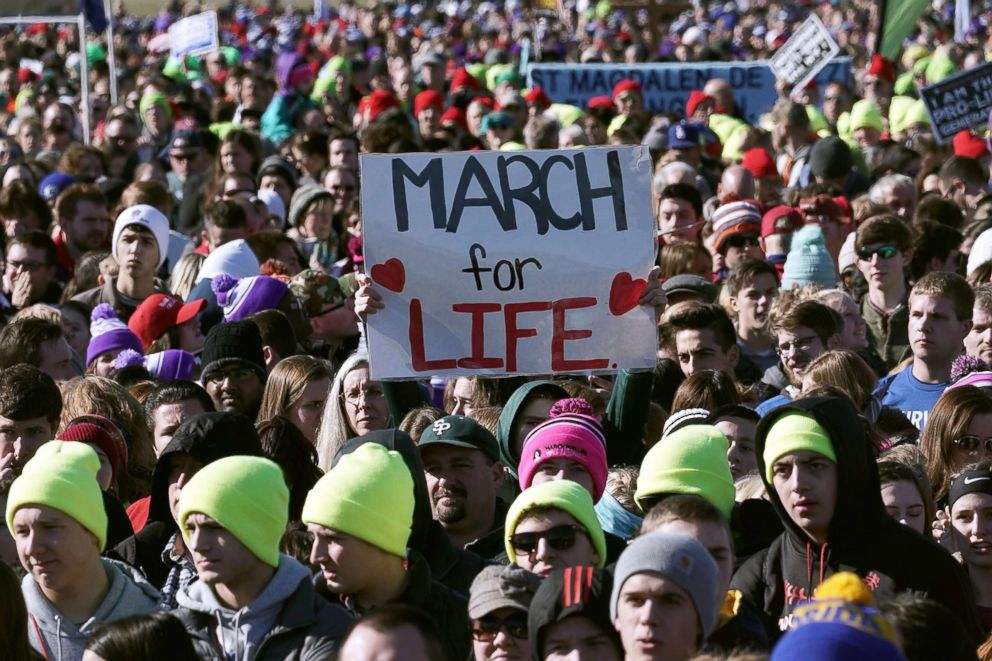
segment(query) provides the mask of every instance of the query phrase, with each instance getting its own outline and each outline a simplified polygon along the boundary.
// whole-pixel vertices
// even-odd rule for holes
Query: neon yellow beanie
[[[556,480],[531,486],[519,494],[508,510],[505,522],[505,549],[511,564],[515,563],[516,556],[509,540],[520,521],[528,511],[540,507],[549,507],[559,509],[569,514],[586,530],[599,558],[599,567],[604,567],[607,559],[607,553],[605,536],[597,517],[590,492],[576,482],[565,480]]]
[[[104,506],[102,493],[96,478],[100,468],[100,461],[94,449],[88,444],[76,442],[50,441],[40,446],[33,458],[26,463],[19,478],[12,484],[7,500],[5,516],[8,527],[13,535],[13,518],[17,510],[25,506],[36,505],[47,506],[62,512],[76,521],[96,537],[101,551],[106,544],[108,520]]]
[[[852,107],[849,127],[852,133],[860,128],[872,128],[880,132],[883,130],[882,120],[880,111],[874,101],[862,99],[855,103]]]
[[[642,460],[635,500],[643,509],[648,499],[663,494],[678,494],[697,495],[703,497],[720,510],[729,520],[734,506],[735,492],[733,479],[726,456],[729,446],[726,436],[712,425],[689,425],[674,432],[654,445]]]
[[[922,100],[916,99],[908,108],[904,120],[906,124],[907,128],[917,124],[921,124],[930,125],[929,115],[927,114],[925,105]]]
[[[260,560],[276,568],[279,563],[279,543],[288,523],[289,493],[281,468],[271,460],[259,457],[235,455],[214,461],[198,471],[180,493],[178,523],[188,542],[185,523],[190,514],[199,513],[209,516],[229,532]]]
[[[414,488],[413,479],[401,455],[376,443],[366,443],[350,453],[343,455],[335,466],[320,479],[308,495],[302,513],[302,521],[307,524],[316,524],[353,536],[394,555],[405,558],[413,521],[414,505]]]
[[[891,133],[904,133],[908,128],[905,119],[910,108],[916,100],[912,97],[903,95],[896,95],[891,98],[889,109],[889,127]]]
[[[773,466],[775,461],[788,454],[800,451],[811,451],[822,455],[836,464],[837,460],[833,445],[827,433],[813,417],[799,412],[788,412],[778,418],[767,432],[762,456],[765,463],[765,471],[768,482],[772,483]]]

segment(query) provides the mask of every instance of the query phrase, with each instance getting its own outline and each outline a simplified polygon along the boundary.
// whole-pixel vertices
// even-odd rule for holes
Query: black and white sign
[[[985,124],[992,109],[992,61],[955,75],[920,90],[920,94],[930,118],[934,135],[941,144],[951,140],[958,132]]]
[[[811,14],[801,25],[791,38],[776,51],[768,62],[776,78],[785,81],[794,89],[801,89],[811,80],[839,53],[840,49],[823,23],[815,14]]]

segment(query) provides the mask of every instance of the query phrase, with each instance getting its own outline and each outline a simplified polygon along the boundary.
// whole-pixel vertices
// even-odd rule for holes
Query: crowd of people
[[[980,2],[955,38],[955,2],[934,1],[891,60],[878,52],[879,3],[700,2],[666,13],[577,1],[549,10],[514,1],[387,2],[307,10],[236,3],[218,9],[220,47],[200,56],[171,57],[169,25],[204,8],[174,3],[146,20],[115,9],[113,38],[47,23],[0,27],[0,210],[3,269],[0,318],[0,659],[61,661],[341,659],[771,661],[992,659],[992,143],[977,126],[940,143],[919,90],[992,59],[992,9]],[[359,154],[586,148],[643,144],[651,157],[657,259],[637,304],[658,319],[656,366],[647,372],[373,379],[365,329],[387,300],[364,270]],[[851,61],[850,78],[793,89],[778,83],[776,102],[749,124],[730,81],[715,77],[690,93],[684,107],[657,113],[638,80],[625,79],[579,108],[526,83],[526,60],[573,64],[765,60],[816,12]]]

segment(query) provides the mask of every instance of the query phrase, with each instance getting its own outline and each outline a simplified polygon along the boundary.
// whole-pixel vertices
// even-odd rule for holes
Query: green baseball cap
[[[478,450],[494,461],[499,461],[499,447],[494,435],[476,421],[468,417],[457,415],[449,415],[439,419],[422,432],[418,446],[421,450],[426,447],[433,444],[441,444]]]

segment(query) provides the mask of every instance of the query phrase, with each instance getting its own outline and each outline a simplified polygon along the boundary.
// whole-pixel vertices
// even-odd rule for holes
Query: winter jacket
[[[103,559],[102,563],[110,581],[108,592],[91,617],[79,626],[64,617],[44,595],[31,575],[24,576],[21,586],[28,613],[28,626],[31,645],[47,659],[54,661],[76,661],[81,660],[88,635],[99,625],[133,615],[140,615],[153,611],[158,603],[159,595],[156,589],[142,578],[140,574],[123,563]]]
[[[138,568],[157,588],[161,588],[170,570],[162,561],[162,553],[167,542],[178,529],[170,510],[168,492],[171,454],[186,453],[204,465],[224,457],[235,455],[262,456],[261,446],[251,422],[239,415],[221,412],[212,412],[198,415],[182,423],[157,460],[152,478],[148,521],[142,531],[125,540],[106,553],[110,557],[122,560]],[[236,433],[242,427],[245,433]]]
[[[866,294],[861,303],[861,312],[868,329],[868,336],[869,346],[875,347],[884,363],[887,370],[891,370],[903,360],[911,354],[908,332],[909,311],[906,302],[901,305],[889,315],[885,315],[874,306]]]
[[[407,434],[398,430],[389,429],[371,432],[361,437],[351,439],[344,444],[334,460],[334,465],[342,455],[348,454],[366,443],[376,443],[400,453],[413,477],[415,502],[413,523],[408,547],[424,557],[430,570],[431,577],[456,593],[467,597],[473,579],[489,562],[475,553],[454,547],[442,525],[433,519],[425,472],[417,447]]]
[[[391,602],[414,607],[426,613],[433,622],[447,654],[448,661],[463,661],[468,658],[471,650],[471,627],[467,609],[467,599],[455,593],[431,577],[430,570],[425,559],[415,551],[408,549],[407,572],[407,582],[401,594]],[[320,572],[313,579],[319,593],[332,601],[337,600],[347,607],[350,601],[346,595],[338,596],[329,592]],[[356,611],[354,615],[362,615]]]
[[[276,572],[263,590],[251,603],[235,612],[219,602],[211,587],[202,582],[195,582],[176,596],[180,607],[171,613],[181,620],[189,633],[199,658],[211,661],[283,661],[324,660],[333,657],[353,618],[342,608],[331,604],[316,594],[310,580],[309,570],[293,558],[282,555]]]
[[[76,295],[71,300],[81,303],[91,310],[101,303],[108,303],[113,307],[119,319],[126,323],[142,301],[121,294],[115,287],[115,279],[108,279],[104,284]],[[155,293],[170,294],[167,283],[155,277],[153,288]]]
[[[276,61],[276,77],[279,88],[279,92],[272,100],[261,118],[261,132],[262,136],[276,145],[280,144],[296,132],[296,121],[308,110],[316,108],[315,104],[308,98],[298,93],[290,86],[289,79],[291,73],[294,68],[304,61],[297,53],[284,53]]]
[[[818,585],[835,572],[848,571],[859,575],[878,603],[885,603],[898,593],[912,591],[940,603],[958,615],[976,646],[984,637],[968,579],[960,565],[943,548],[887,516],[881,498],[877,466],[865,435],[864,427],[851,403],[841,398],[813,398],[796,400],[771,412],[762,419],[757,430],[755,448],[759,469],[770,499],[786,529],[767,549],[752,556],[735,574],[730,587],[738,590],[768,618],[765,623],[770,640],[774,640],[789,626],[793,609],[810,599]],[[837,460],[837,497],[826,544],[815,544],[791,518],[765,475],[764,448],[769,429],[783,414],[794,411],[812,416],[829,435]]]

